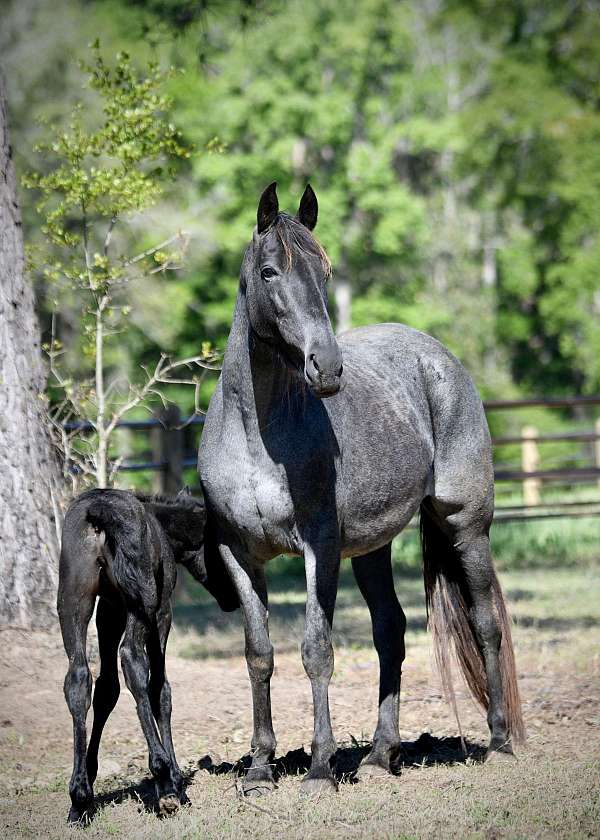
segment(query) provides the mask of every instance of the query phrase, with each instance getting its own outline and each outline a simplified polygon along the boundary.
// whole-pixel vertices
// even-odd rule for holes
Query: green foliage
[[[131,257],[125,252],[127,221],[156,203],[162,192],[164,180],[174,179],[173,160],[189,158],[190,152],[169,118],[170,100],[162,88],[174,71],[165,73],[151,62],[141,74],[134,68],[127,52],[118,53],[114,68],[105,64],[97,40],[91,47],[92,61],[81,63],[91,89],[97,93],[102,105],[100,123],[93,128],[80,105],[74,108],[67,127],[59,129],[52,139],[37,146],[47,171],[33,172],[23,177],[24,184],[40,194],[36,209],[44,218],[42,229],[48,242],[44,260],[37,266],[55,295],[57,309],[65,292],[73,293],[83,326],[81,349],[94,373],[91,379],[78,378],[63,360],[63,348],[53,329],[48,351],[54,401],[54,422],[62,437],[66,466],[73,458],[103,486],[110,480],[108,459],[111,436],[119,419],[129,411],[161,396],[160,385],[193,384],[198,395],[202,377],[194,373],[187,378],[169,376],[182,363],[189,370],[212,362],[213,355],[207,344],[200,355],[181,363],[170,363],[163,353],[150,371],[145,369],[143,381],[129,382],[112,371],[107,354],[107,340],[122,330],[132,308],[127,298],[127,287],[181,266],[187,239],[182,232]],[[73,419],[90,421],[94,434],[75,434],[74,439],[63,434],[62,422]]]
[[[92,47],[93,63],[82,63],[82,68],[87,74],[90,87],[101,96],[103,120],[95,130],[83,126],[81,105],[74,107],[68,127],[51,140],[37,144],[37,151],[45,157],[45,163],[53,161],[49,172],[33,172],[23,176],[23,184],[42,194],[36,206],[44,220],[42,229],[51,244],[59,247],[68,258],[51,261],[45,266],[46,277],[51,283],[66,280],[75,287],[99,296],[127,278],[127,270],[131,262],[120,255],[113,259],[109,250],[114,226],[121,216],[144,210],[156,203],[162,192],[161,178],[173,172],[163,167],[166,160],[189,157],[190,152],[182,143],[178,132],[166,116],[171,104],[169,99],[160,89],[168,75],[152,63],[142,77],[133,68],[128,53],[119,53],[114,69],[106,66],[97,41]],[[159,264],[168,263],[175,256],[156,249],[152,255]]]
[[[385,0],[304,0],[196,4],[181,0],[97,0],[82,7],[80,0],[63,0],[54,39],[65,39],[65,20],[106,33],[110,43],[137,56],[152,53],[187,70],[168,81],[176,120],[188,142],[207,152],[191,160],[178,181],[161,195],[155,219],[177,217],[195,235],[185,280],[172,280],[167,290],[148,284],[136,299],[136,323],[122,339],[128,359],[148,361],[158,330],[167,345],[194,352],[200,334],[223,347],[231,319],[242,250],[249,238],[259,193],[270,180],[279,181],[282,206],[293,209],[307,179],[313,183],[321,203],[318,234],[333,261],[332,310],[337,317],[336,288],[348,283],[352,293],[352,322],[356,325],[378,320],[400,320],[438,336],[466,363],[484,396],[593,391],[600,388],[599,247],[600,195],[600,53],[594,48],[600,25],[597,4],[500,0],[446,0],[431,4]],[[60,62],[49,48],[47,78],[37,73],[14,106],[17,131],[24,132],[27,96],[37,112],[45,98],[54,117],[75,94],[72,76],[59,77]],[[133,179],[124,201],[156,201],[154,171],[163,165],[156,161],[143,168],[141,190]],[[155,316],[168,292],[170,318],[159,323]],[[64,236],[82,236],[67,215],[64,223]],[[119,136],[114,149],[127,155],[127,136]],[[136,131],[137,121],[123,120],[122,132]],[[37,12],[38,30],[53,24]],[[98,132],[106,118],[93,112]],[[26,42],[41,36],[28,28]],[[73,197],[87,184],[73,184]],[[79,49],[75,31],[69,49]],[[3,45],[10,65],[11,44]],[[115,98],[114,115],[124,112]]]

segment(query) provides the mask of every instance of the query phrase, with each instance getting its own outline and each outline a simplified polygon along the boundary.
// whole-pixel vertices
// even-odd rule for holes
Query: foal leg
[[[353,572],[361,592],[368,606],[371,617],[374,644],[379,658],[380,671],[378,720],[371,751],[361,762],[357,776],[364,778],[393,772],[395,762],[400,755],[401,743],[399,731],[399,711],[401,676],[401,669],[405,654],[404,639],[406,619],[395,593],[391,563],[391,543],[373,552],[352,559]]]
[[[221,545],[220,550],[226,566],[237,590],[243,614],[245,631],[245,652],[252,692],[253,710],[252,763],[243,781],[243,790],[246,795],[259,796],[275,788],[272,767],[276,746],[271,714],[270,682],[274,665],[273,649],[268,632],[268,600],[264,570],[261,566],[254,567],[236,557],[228,547]]]
[[[72,804],[68,817],[69,822],[87,822],[90,818],[93,806],[93,789],[87,774],[86,759],[86,719],[90,704],[92,688],[92,679],[87,659],[86,647],[88,626],[93,610],[95,595],[86,594],[82,597],[80,592],[74,593],[62,585],[59,594],[59,616],[64,645],[69,661],[69,665],[64,684],[65,698],[73,720],[74,754],[73,770],[70,782],[69,789]]]
[[[337,536],[322,538],[315,547],[305,546],[305,563],[307,586],[306,618],[305,633],[302,645],[302,658],[305,670],[311,682],[314,710],[314,730],[311,766],[302,783],[306,793],[314,793],[325,790],[338,790],[332,769],[335,757],[336,745],[332,731],[329,706],[328,689],[334,666],[334,657],[331,635],[338,580],[340,560],[339,542]]]
[[[94,714],[92,731],[87,752],[87,769],[89,781],[92,786],[97,776],[98,762],[98,750],[104,726],[118,699],[120,692],[118,669],[118,647],[125,628],[126,613],[122,604],[109,602],[104,598],[99,599],[96,615],[101,671],[95,682],[93,697],[93,706]]]
[[[183,793],[183,779],[176,759],[172,737],[171,728],[172,699],[171,688],[167,678],[165,665],[166,647],[171,625],[172,617],[170,605],[162,613],[157,616],[157,622],[150,635],[148,646],[150,661],[150,672],[149,693],[153,714],[157,724],[163,746],[170,758],[173,773],[181,803],[186,799]]]
[[[178,779],[171,762],[170,757],[160,741],[153,716],[149,693],[149,661],[146,647],[150,633],[148,623],[128,613],[124,638],[121,647],[121,662],[127,686],[135,700],[139,719],[149,748],[149,768],[155,780],[160,812],[164,815],[172,813],[179,807]]]

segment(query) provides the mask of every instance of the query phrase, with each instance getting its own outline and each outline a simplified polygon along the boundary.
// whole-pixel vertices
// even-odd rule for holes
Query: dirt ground
[[[303,592],[298,580],[275,581],[271,601],[272,634],[276,649],[276,667],[272,687],[274,722],[278,740],[279,789],[261,800],[242,800],[237,794],[235,764],[247,752],[251,733],[250,695],[238,615],[222,616],[207,602],[179,606],[167,664],[174,697],[173,729],[178,758],[187,775],[191,806],[168,820],[160,820],[153,811],[152,785],[148,781],[146,751],[131,696],[125,689],[104,733],[97,793],[99,808],[94,822],[85,830],[66,827],[72,739],[70,718],[61,693],[66,661],[58,635],[5,630],[0,635],[0,832],[4,838],[46,838],[81,837],[180,838],[278,837],[283,838],[541,837],[600,838],[600,571],[592,570],[511,573],[501,576],[515,617],[515,645],[529,739],[517,759],[480,764],[486,737],[486,721],[462,690],[458,690],[460,717],[470,754],[462,755],[454,717],[442,697],[432,668],[420,580],[398,580],[397,589],[409,618],[400,729],[406,745],[401,776],[354,784],[352,777],[373,730],[376,718],[377,664],[371,647],[368,615],[346,571],[343,575],[336,619],[336,666],[331,688],[332,718],[338,744],[339,793],[310,799],[301,796],[299,773],[306,768],[311,737],[311,697],[298,650],[302,629]],[[98,663],[92,636],[90,661],[94,672]]]

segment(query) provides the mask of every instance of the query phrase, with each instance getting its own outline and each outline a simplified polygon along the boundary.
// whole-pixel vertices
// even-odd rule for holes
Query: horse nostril
[[[340,377],[342,376],[343,372],[343,364],[340,364],[340,365],[337,376]]]
[[[313,366],[317,372],[320,372],[320,369],[316,359],[315,353],[310,355],[310,360]]]

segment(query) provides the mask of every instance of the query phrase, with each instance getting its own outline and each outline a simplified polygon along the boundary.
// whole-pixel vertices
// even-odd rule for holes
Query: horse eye
[[[261,271],[261,278],[267,282],[276,276],[277,272],[272,268],[266,265]]]

